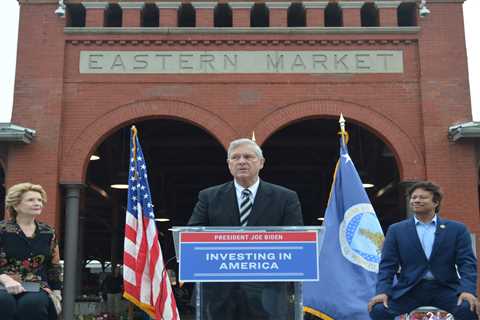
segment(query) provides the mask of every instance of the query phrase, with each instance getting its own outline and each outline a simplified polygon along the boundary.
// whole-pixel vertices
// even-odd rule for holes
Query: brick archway
[[[208,132],[221,143],[225,148],[229,142],[239,135],[233,127],[216,115],[205,108],[186,102],[175,100],[156,100],[142,101],[120,106],[102,116],[83,128],[71,144],[64,147],[65,152],[62,158],[60,181],[62,183],[83,183],[90,154],[102,140],[117,128],[127,125],[136,121],[155,118],[163,118],[176,119],[190,123],[199,127]]]
[[[423,178],[425,170],[423,156],[417,146],[411,139],[406,132],[388,117],[365,106],[343,101],[331,100],[309,100],[294,103],[284,106],[267,115],[256,124],[254,130],[256,135],[257,141],[260,145],[268,139],[275,132],[293,122],[308,118],[321,117],[338,118],[341,112],[347,119],[347,121],[353,121],[367,128],[373,132],[390,147],[395,156],[400,174],[401,180],[410,180]]]

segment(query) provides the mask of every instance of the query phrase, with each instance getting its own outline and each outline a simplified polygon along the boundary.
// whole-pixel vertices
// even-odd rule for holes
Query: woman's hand
[[[19,281],[16,280],[10,276],[6,275],[7,274],[3,274],[1,275],[0,276],[0,283],[2,283],[8,293],[15,295],[16,295],[26,291],[25,290]]]

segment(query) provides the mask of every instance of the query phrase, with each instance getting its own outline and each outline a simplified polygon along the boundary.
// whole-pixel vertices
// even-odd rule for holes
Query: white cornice
[[[122,27],[118,28],[98,27],[88,27],[80,28],[67,27],[63,30],[67,34],[271,34],[360,34],[411,34],[420,32],[420,27],[301,27],[297,28],[285,27],[251,28],[222,28],[206,27],[184,28],[176,27],[172,28],[168,27],[153,28],[137,27]]]

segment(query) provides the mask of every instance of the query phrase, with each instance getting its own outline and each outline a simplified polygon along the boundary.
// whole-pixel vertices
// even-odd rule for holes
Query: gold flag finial
[[[339,120],[340,127],[342,134],[345,132],[345,122],[346,122],[343,116],[343,112],[342,114],[341,112]]]
[[[340,130],[339,134],[341,135],[343,143],[346,145],[348,142],[348,134],[345,129],[345,122],[346,124],[345,117],[344,119],[342,112],[340,115],[339,122],[340,126]]]
[[[255,133],[255,131],[252,131],[252,135],[251,140],[254,142],[256,142]]]

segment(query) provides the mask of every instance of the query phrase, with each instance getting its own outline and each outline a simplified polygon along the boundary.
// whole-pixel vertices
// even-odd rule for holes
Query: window
[[[107,7],[104,12],[104,27],[121,27],[122,25],[122,11],[121,7],[117,4],[116,3],[112,3],[107,5]]]
[[[287,23],[288,27],[305,27],[306,25],[306,12],[304,7],[302,3],[300,2],[293,2],[289,7],[287,11]]]
[[[232,19],[232,11],[228,3],[218,3],[214,10],[214,27],[232,27],[233,24]]]
[[[67,14],[66,17],[67,21],[66,22],[67,27],[85,27],[86,13],[85,7],[81,4],[67,4],[66,7]]]
[[[253,27],[269,27],[269,12],[268,8],[265,3],[255,3],[252,8],[250,14],[250,26]]]
[[[192,4],[190,3],[182,3],[178,10],[178,27],[195,27],[196,23],[196,15],[195,10]]]
[[[154,3],[149,3],[145,4],[141,12],[141,27],[159,27],[159,10],[156,4]]]
[[[377,27],[380,25],[379,20],[379,13],[378,9],[375,4],[376,3],[370,2],[364,4],[361,9],[361,26],[364,27]]]
[[[417,3],[411,2],[407,3],[402,3],[398,6],[397,10],[398,26],[401,27],[415,26],[417,25],[416,4]]]
[[[325,23],[325,27],[342,27],[343,25],[343,16],[342,11],[340,7],[337,3],[330,2],[326,7],[324,13]]]

